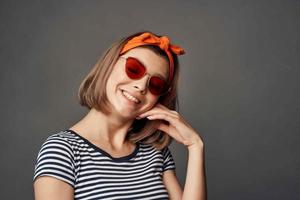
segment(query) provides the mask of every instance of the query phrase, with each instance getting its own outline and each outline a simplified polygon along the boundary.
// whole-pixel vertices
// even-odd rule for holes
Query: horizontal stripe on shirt
[[[88,140],[72,130],[67,129],[49,136],[42,145],[38,153],[35,166],[33,181],[40,176],[49,176],[54,177],[67,183],[74,188],[74,195],[75,199],[82,199],[86,200],[95,199],[169,199],[168,194],[162,179],[162,173],[167,170],[176,170],[175,163],[168,146],[161,150],[157,150],[151,145],[138,142],[133,152],[129,155],[116,158],[112,156],[108,153]]]

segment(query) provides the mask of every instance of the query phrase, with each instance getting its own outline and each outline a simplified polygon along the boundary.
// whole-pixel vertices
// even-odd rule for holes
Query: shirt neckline
[[[77,136],[85,142],[90,146],[96,150],[110,158],[112,160],[117,162],[128,161],[132,158],[137,154],[139,150],[140,144],[138,141],[136,144],[136,146],[133,152],[128,155],[120,157],[114,157],[104,150],[99,147],[95,145],[87,139],[84,137],[80,135],[76,132],[70,129],[66,129],[65,131],[72,133]]]

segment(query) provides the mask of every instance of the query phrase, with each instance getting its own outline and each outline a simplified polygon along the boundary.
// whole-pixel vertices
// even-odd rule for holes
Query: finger
[[[178,118],[176,115],[167,111],[164,111],[160,110],[158,111],[151,111],[150,113],[150,111],[146,113],[144,113],[141,115],[139,115],[139,117],[144,118],[149,116],[160,115],[158,114],[168,115],[174,118]]]
[[[147,116],[158,112],[162,112],[163,110],[160,108],[152,108],[152,109],[145,111],[142,112],[137,116],[143,118]]]
[[[146,117],[150,120],[160,119],[165,120],[174,125],[175,127],[176,123],[177,121],[178,123],[178,119],[171,116],[167,114],[163,113],[157,113],[159,114],[154,114]]]
[[[146,112],[139,115],[140,118],[141,116],[141,118],[156,114],[160,114],[161,113],[170,115],[174,117],[176,117],[176,114],[171,112],[171,110],[155,109],[151,109],[153,110],[146,111]]]

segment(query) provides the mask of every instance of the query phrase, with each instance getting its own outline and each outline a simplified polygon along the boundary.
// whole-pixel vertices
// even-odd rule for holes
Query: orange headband
[[[178,55],[184,54],[186,52],[181,47],[174,45],[170,44],[170,39],[166,36],[158,37],[148,32],[146,32],[142,34],[133,38],[126,43],[120,53],[121,54],[122,54],[127,51],[136,47],[144,45],[154,45],[158,46],[163,50],[165,51],[169,59],[170,64],[169,69],[169,84],[173,78],[174,68],[174,62],[173,57],[171,53],[172,52]]]

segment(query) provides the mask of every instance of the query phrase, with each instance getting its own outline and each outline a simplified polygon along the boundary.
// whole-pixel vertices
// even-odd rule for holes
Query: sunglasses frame
[[[169,92],[170,92],[172,88],[171,86],[166,86],[169,88],[167,89],[161,94],[157,95],[152,93],[149,88],[150,80],[152,76],[157,77],[161,78],[161,77],[153,75],[148,74],[151,75],[150,76],[147,82],[147,88],[151,94],[157,96],[161,96],[165,95]],[[140,62],[137,58],[129,56],[130,57],[121,56],[118,58],[122,58],[126,60],[127,61],[128,58],[132,58],[135,59],[139,62]],[[148,75],[146,68],[143,64],[141,65],[145,68],[145,72],[144,75],[140,78],[138,79],[140,79],[146,75],[147,73]],[[125,64],[125,69],[124,67],[126,75],[128,76],[126,72],[126,62]],[[127,77],[133,80],[139,80],[137,79],[133,79],[129,77]],[[166,82],[165,79],[164,81]]]

